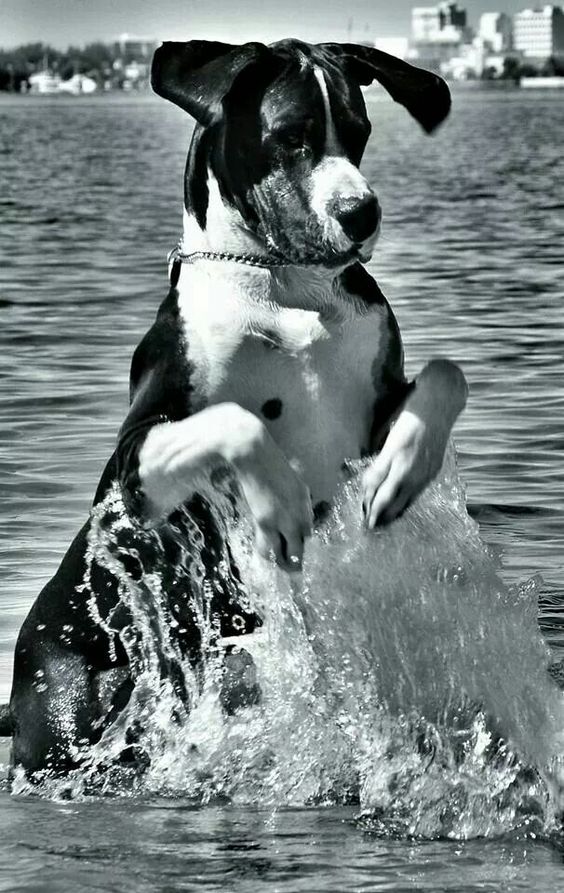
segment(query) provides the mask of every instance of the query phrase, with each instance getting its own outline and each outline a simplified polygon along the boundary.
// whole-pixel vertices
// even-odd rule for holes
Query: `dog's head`
[[[380,218],[379,202],[358,168],[371,130],[360,86],[378,80],[393,98],[409,111],[429,133],[447,116],[451,102],[448,88],[441,78],[373,48],[348,44],[306,44],[293,39],[266,46],[257,42],[237,46],[209,41],[165,42],[155,53],[152,71],[153,89],[191,114],[198,121],[186,170],[186,205],[202,229],[206,230],[211,176],[216,182],[224,204],[236,212],[238,222],[268,246],[289,260],[338,266],[370,257],[378,233]]]

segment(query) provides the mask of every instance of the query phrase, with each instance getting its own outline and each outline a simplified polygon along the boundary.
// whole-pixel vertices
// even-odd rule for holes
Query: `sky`
[[[97,40],[110,41],[123,32],[138,36],[153,37],[158,40],[204,38],[236,43],[252,40],[269,41],[291,36],[310,41],[327,40],[374,40],[380,37],[409,35],[411,6],[433,4],[432,0],[0,0],[0,47],[7,48],[26,42],[42,41],[63,49],[70,44],[80,45]],[[463,0],[458,4],[468,9],[470,24],[476,24],[483,11],[503,11],[511,13],[534,3],[523,0]]]

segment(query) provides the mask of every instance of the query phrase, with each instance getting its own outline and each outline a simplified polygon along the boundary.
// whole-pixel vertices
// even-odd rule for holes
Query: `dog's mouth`
[[[349,242],[347,246],[342,244],[343,239],[332,239],[331,233],[325,234],[316,227],[307,228],[299,233],[297,238],[292,239],[286,231],[264,232],[263,237],[269,252],[289,264],[324,267],[328,269],[343,268],[355,262],[367,263],[371,258],[380,233],[380,223],[375,231],[368,239]]]
[[[317,266],[331,269],[345,267],[358,260],[364,261],[365,253],[362,245],[353,245],[345,250],[338,250],[329,244],[316,245],[308,244],[298,247],[286,245],[282,248],[268,237],[267,244],[270,251],[287,263],[302,266]],[[372,252],[371,248],[365,259],[370,258]]]

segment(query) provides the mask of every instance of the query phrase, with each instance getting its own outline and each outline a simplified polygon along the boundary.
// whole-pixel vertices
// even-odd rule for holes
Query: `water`
[[[315,893],[322,891],[401,891],[514,893],[537,890],[558,890],[563,871],[560,854],[547,844],[531,841],[496,840],[459,843],[382,840],[361,832],[352,822],[354,811],[349,808],[291,810],[273,815],[252,809],[210,807],[195,809],[182,803],[166,801],[113,803],[63,804],[18,800],[5,803],[1,870],[6,877],[15,876],[14,864],[18,864],[18,881],[2,889],[47,891],[74,890],[116,893],[168,893],[200,890],[249,893],[266,890],[281,893]],[[38,862],[41,866],[41,883],[37,884]]]
[[[459,360],[471,384],[471,401],[456,430],[460,470],[488,555],[461,506],[462,495],[452,471],[405,521],[370,544],[355,532],[354,481],[341,495],[339,514],[309,550],[306,592],[295,592],[277,574],[264,572],[255,593],[270,615],[255,655],[270,709],[226,724],[215,708],[211,665],[210,688],[178,738],[167,728],[144,743],[156,759],[143,783],[108,780],[104,789],[122,796],[61,803],[1,795],[2,824],[7,827],[0,864],[2,889],[77,889],[473,890],[553,890],[562,884],[559,849],[546,843],[554,813],[549,774],[528,776],[523,765],[545,766],[559,751],[560,699],[543,669],[561,656],[563,457],[561,360],[563,348],[561,247],[564,228],[561,147],[564,125],[559,96],[460,92],[450,121],[433,140],[423,137],[399,107],[371,98],[374,131],[364,166],[383,203],[385,231],[371,269],[394,306],[404,337],[410,373],[435,354]],[[1,607],[0,698],[8,695],[14,637],[29,606],[82,520],[126,407],[128,360],[164,292],[164,257],[178,235],[182,171],[190,124],[178,110],[150,98],[63,100],[3,98],[0,107],[0,236],[2,325],[0,470],[4,506],[0,522]],[[457,683],[499,718],[516,754],[488,752],[487,720],[456,703]],[[339,805],[360,780],[361,807]],[[242,534],[239,552],[248,572],[258,579]],[[456,838],[440,842],[409,842],[410,833]],[[536,632],[537,597],[543,631],[553,651],[550,656]],[[190,742],[199,746],[200,766],[190,762]],[[364,810],[362,828],[353,820]],[[170,706],[170,692],[158,702]]]

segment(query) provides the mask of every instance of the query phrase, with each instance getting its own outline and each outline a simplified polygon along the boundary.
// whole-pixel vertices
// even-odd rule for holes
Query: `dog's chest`
[[[237,314],[219,318],[212,312],[204,319],[185,319],[194,386],[207,403],[235,402],[258,416],[310,488],[314,500],[330,500],[342,475],[344,458],[358,458],[368,446],[375,395],[372,368],[380,344],[380,318],[378,312],[351,318],[344,322],[324,321],[316,312],[281,308],[263,309],[249,315]]]

